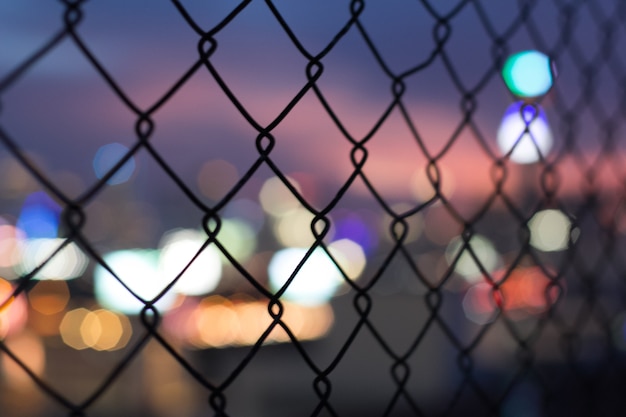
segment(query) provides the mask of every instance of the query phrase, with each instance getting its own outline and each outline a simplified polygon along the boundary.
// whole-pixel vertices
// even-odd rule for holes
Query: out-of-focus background
[[[144,415],[149,416],[499,416],[622,415],[626,340],[624,173],[626,77],[626,3],[619,0],[471,1],[247,1],[243,2],[71,0],[53,2],[0,2],[0,283],[0,414],[7,417]]]

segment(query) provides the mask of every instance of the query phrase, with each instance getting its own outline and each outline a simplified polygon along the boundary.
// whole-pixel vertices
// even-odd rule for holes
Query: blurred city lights
[[[51,315],[56,314],[64,310],[68,304],[70,297],[69,287],[65,281],[41,280],[28,292],[28,299],[31,307],[40,314],[47,315]]]
[[[139,249],[132,250],[122,250],[109,253],[103,256],[103,260],[132,291],[144,300],[150,301],[160,294],[169,283],[166,276],[159,271],[158,264],[159,252],[155,250]],[[105,308],[125,314],[139,314],[145,304],[134,296],[106,269],[98,263],[94,271],[94,290],[97,301]],[[161,311],[165,311],[172,306],[176,298],[176,292],[168,291],[154,306]]]
[[[33,277],[34,279],[63,280],[75,278],[82,275],[88,264],[88,258],[74,242],[69,242],[40,269]],[[21,259],[16,268],[17,272],[24,275],[30,273],[45,262],[54,252],[66,242],[65,239],[57,238],[41,238],[39,239],[30,239],[23,242]]]
[[[271,319],[268,312],[267,302],[255,301],[250,301],[246,302],[241,302],[230,304],[236,311],[240,323],[239,326],[240,330],[239,339],[236,343],[243,345],[253,345],[263,333],[271,325]],[[283,308],[291,306],[291,304],[283,303]],[[282,319],[286,318],[285,313],[288,311],[285,309]],[[294,309],[290,308],[289,310],[291,313]]]
[[[249,223],[243,220],[234,218],[223,219],[220,230],[217,237],[220,242],[230,254],[240,262],[245,262],[250,258],[256,249],[257,243],[257,238],[256,233],[253,228]]]
[[[66,313],[60,323],[59,330],[60,335],[64,343],[68,346],[76,350],[82,350],[88,348],[88,346],[83,339],[80,330],[83,320],[91,312],[85,308],[77,308]]]
[[[520,101],[512,104],[508,107],[504,115],[497,133],[497,141],[500,151],[505,155],[510,154],[510,159],[514,162],[525,164],[533,163],[545,158],[552,147],[553,143],[553,137],[545,114],[541,108],[537,105],[529,105]]]
[[[491,285],[486,283],[479,283],[470,287],[465,294],[463,298],[462,305],[464,313],[467,319],[477,324],[482,325],[487,324],[493,321],[497,314],[497,310],[492,291]]]
[[[503,271],[499,271],[494,274],[494,280],[503,280],[495,294],[491,284],[485,282],[474,285],[467,290],[462,303],[465,315],[470,320],[478,324],[487,324],[496,318],[498,308],[507,313],[507,317],[517,320],[543,313],[556,302],[559,292],[559,288],[550,286],[551,282],[539,267],[515,268],[505,279]]]
[[[312,306],[306,306],[290,303],[284,303],[284,313],[281,320],[288,326],[296,338],[302,341],[309,340],[316,340],[326,335],[332,326],[334,319],[332,308],[327,304],[323,304]],[[289,342],[289,338],[282,328],[276,327],[272,333],[268,336],[268,342]]]
[[[193,313],[197,309],[201,299],[198,297],[181,297],[182,299],[171,309],[163,316],[162,327],[164,332],[173,337],[177,343],[189,343],[189,338],[195,324],[191,322]],[[211,295],[205,298],[217,297],[215,295]]]
[[[58,233],[59,217],[61,210],[60,206],[46,193],[41,191],[30,194],[26,199],[21,210],[16,226],[30,239],[39,238],[56,238]]]
[[[188,229],[178,229],[166,233],[160,242],[161,250],[159,260],[159,274],[163,277],[159,280],[165,285],[173,280],[184,270],[208,238],[204,232]],[[208,245],[189,266],[175,284],[174,291],[188,295],[201,295],[209,293],[217,287],[222,275],[222,266],[219,252],[214,245]]]
[[[340,271],[325,251],[317,247],[302,266],[284,293],[282,298],[296,303],[306,305],[318,305],[327,302],[335,293],[343,281]],[[269,280],[271,289],[276,292],[286,283],[307,252],[305,248],[288,248],[276,252],[273,256],[268,267]]]
[[[28,320],[28,327],[40,336],[55,336],[59,334],[59,327],[70,301],[70,292],[66,281],[56,280],[42,280],[37,282],[28,292],[28,300],[31,308]]]
[[[132,333],[130,323],[127,317],[104,309],[89,312],[84,316],[79,329],[82,340],[87,347],[100,351],[113,351],[125,347],[129,340]]]
[[[196,304],[183,305],[181,311],[174,310],[164,317],[164,328],[175,337],[189,345],[198,349],[253,345],[270,326],[273,320],[268,311],[268,301],[245,299],[228,299],[221,296],[213,295],[205,298]],[[328,304],[324,304],[313,306],[304,306],[283,301],[283,314],[281,319],[289,328],[293,335],[301,341],[318,339],[326,335],[334,321],[332,309]],[[268,336],[265,342],[271,343],[289,342],[289,337],[281,328],[277,327]]]
[[[359,244],[348,239],[340,239],[330,243],[328,247],[330,252],[333,256],[346,275],[352,279],[357,279],[363,272],[366,266],[366,257],[365,253]]]
[[[275,217],[281,217],[293,210],[299,208],[301,204],[282,181],[277,177],[273,177],[266,180],[262,186],[259,195],[259,200],[262,207],[265,212]],[[287,179],[294,188],[300,192],[300,188],[298,184],[294,179],[287,177]]]
[[[83,342],[88,347],[93,348],[97,343],[103,330],[103,327],[99,320],[97,315],[92,311],[89,311],[83,318],[80,325],[79,332]]]
[[[502,300],[502,308],[507,311],[515,312],[523,317],[532,314],[538,314],[544,312],[556,301],[560,291],[558,287],[554,286],[550,286],[551,282],[539,267],[526,267],[514,269],[502,284],[501,288]],[[503,276],[504,272],[494,274],[494,278],[500,279],[499,275]]]
[[[553,82],[553,66],[550,58],[543,53],[533,50],[528,50],[519,52],[510,56],[506,61],[502,71],[502,75],[506,85],[511,92],[518,97],[533,98],[541,96],[548,92],[552,86]]]
[[[378,237],[376,233],[360,215],[355,213],[350,213],[346,215],[338,218],[334,223],[335,232],[333,237],[338,240],[344,239],[348,239],[358,244],[363,249],[365,253],[369,253],[378,246]]]
[[[530,244],[537,249],[547,252],[564,250],[568,248],[571,227],[571,223],[568,217],[559,210],[550,209],[537,212],[530,220],[528,224],[531,233],[530,238]]]
[[[446,248],[445,257],[450,266],[458,256],[458,260],[454,268],[455,272],[463,276],[469,282],[473,283],[481,281],[483,274],[476,261],[464,243],[463,239],[459,236],[452,239]],[[470,238],[467,246],[471,248],[474,254],[486,272],[490,273],[498,267],[501,261],[500,256],[491,242],[486,237],[476,234]]]
[[[314,236],[311,230],[311,223],[314,219],[314,215],[303,207],[298,207],[277,219],[274,225],[274,233],[278,241],[285,247],[307,247],[313,244],[315,240]]]
[[[129,148],[119,143],[112,143],[101,146],[96,153],[93,160],[93,166],[94,172],[97,178],[100,179],[107,175],[112,168],[129,152]],[[129,180],[135,171],[136,166],[134,157],[131,156],[116,172],[116,173],[107,180],[107,184],[111,185],[115,185],[123,183]]]
[[[25,236],[21,230],[9,224],[2,224],[0,227],[0,268],[11,268],[15,266],[19,263],[21,256],[21,243],[25,238]]]
[[[196,328],[200,341],[210,347],[215,347],[228,345],[233,343],[237,338],[237,336],[240,332],[240,323],[238,319],[237,314],[228,304],[223,302],[217,303],[208,300],[204,300],[200,304],[199,308],[194,316],[193,322],[196,324]]]
[[[91,311],[85,308],[77,308],[66,313],[63,318],[59,327],[59,332],[64,343],[68,346],[76,350],[83,350],[89,348],[99,351],[112,351],[124,348],[129,341],[132,334],[132,328],[130,322],[126,316],[114,313],[108,310],[102,309]]]
[[[0,339],[3,339],[10,335],[18,333],[24,328],[27,320],[27,307],[26,302],[23,296],[19,296],[15,297],[13,294],[14,290],[13,286],[7,281],[0,278],[0,302],[4,306],[0,310]]]

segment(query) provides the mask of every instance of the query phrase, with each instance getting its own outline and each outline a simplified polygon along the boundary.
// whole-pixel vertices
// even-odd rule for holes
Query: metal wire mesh
[[[3,54],[0,83],[0,137],[3,147],[3,227],[18,225],[20,205],[32,190],[42,191],[60,207],[60,241],[13,278],[2,309],[7,313],[23,298],[31,314],[42,272],[74,244],[86,255],[90,266],[69,284],[70,300],[49,322],[29,320],[23,333],[4,332],[2,415],[140,415],[487,416],[622,415],[625,347],[624,183],[623,152],[626,105],[626,2],[585,0],[330,2],[243,1],[235,5],[175,1],[159,4],[64,0],[52,12],[10,2],[4,4]],[[305,214],[306,222],[286,224],[287,236],[304,236],[303,248],[280,287],[271,288],[266,270],[270,257],[282,247],[265,222],[254,258],[244,260],[224,232],[232,208],[242,195],[258,200],[261,186],[267,178]],[[126,346],[114,352],[70,349],[59,336],[60,319],[79,306],[96,311],[94,271],[99,268],[114,276],[143,306],[130,321],[134,333]],[[132,287],[104,254],[118,248],[150,247],[161,230],[187,226],[203,229],[202,244],[186,255],[184,264],[149,298]],[[517,104],[525,125],[510,150],[499,151],[494,140],[501,115],[517,98],[507,90],[501,75],[507,56],[534,48],[550,57],[556,68],[554,87],[544,97]],[[169,312],[158,305],[209,248],[217,250],[232,281],[214,290],[226,299],[195,297],[203,305],[222,305],[200,321],[180,299],[174,328],[200,322],[206,344],[189,348],[167,326]],[[307,342],[291,317],[290,288],[319,254],[332,261],[343,283],[332,303],[335,325],[326,338]],[[223,349],[214,340],[224,327],[234,332],[233,307],[249,299],[261,304],[247,320],[261,320],[261,332]],[[127,148],[96,180],[89,177],[93,146],[103,143],[102,131],[127,138]],[[368,267],[357,274],[333,247],[349,223],[359,225]],[[208,196],[188,172],[202,157],[226,159],[242,173],[228,179],[224,170],[208,170],[208,186],[219,189]],[[140,76],[125,77],[114,47],[96,35],[103,32],[121,42],[137,37],[141,47],[121,59]],[[544,107],[554,135],[553,149],[546,153],[533,135],[540,108]],[[530,135],[537,161],[519,165],[513,158],[524,134]],[[116,177],[135,159],[144,171],[130,185],[114,186]],[[16,342],[27,332],[49,359],[43,371],[33,360],[38,350]],[[536,235],[564,223],[559,245],[538,243]],[[317,265],[308,279],[321,281],[332,272]],[[55,176],[54,166],[76,171],[74,176]],[[166,385],[175,374],[186,385]],[[165,81],[157,66],[172,67]],[[150,200],[152,205],[127,205],[127,201]],[[155,211],[159,222],[141,222]],[[139,274],[138,280],[155,280],[151,274]],[[11,278],[3,259],[4,276]]]

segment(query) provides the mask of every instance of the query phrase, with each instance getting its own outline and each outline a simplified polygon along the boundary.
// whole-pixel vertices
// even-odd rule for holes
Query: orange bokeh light
[[[506,314],[508,318],[521,319],[533,315],[538,315],[548,310],[556,302],[564,288],[562,283],[555,283],[538,267],[516,268],[507,275],[505,271],[501,270],[492,275],[497,286],[483,282],[471,287],[467,294],[463,304],[467,317],[480,324],[485,324],[493,319],[495,311],[499,309]]]
[[[27,317],[27,309],[26,302],[23,296],[15,296],[13,293],[14,289],[12,285],[5,280],[0,278],[0,338],[4,338],[12,334],[18,333],[23,328],[26,323]]]
[[[268,311],[268,301],[254,300],[247,297],[242,299],[230,299],[220,296],[214,295],[205,298],[197,303],[190,303],[169,313],[165,319],[165,328],[177,339],[184,343],[200,349],[214,347],[254,345],[274,322]],[[332,308],[326,304],[315,306],[303,306],[293,303],[283,302],[283,313],[281,320],[298,340],[311,340],[320,338],[328,332],[334,320]],[[275,343],[288,342],[290,338],[281,326],[277,324],[267,336],[263,343]]]

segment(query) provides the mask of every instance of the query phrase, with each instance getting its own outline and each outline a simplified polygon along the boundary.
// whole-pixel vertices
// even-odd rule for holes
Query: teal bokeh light
[[[503,78],[509,90],[515,95],[522,98],[535,98],[543,95],[549,91],[553,84],[555,73],[551,59],[546,55],[540,52],[533,50],[527,50],[511,55],[506,61],[502,71]]]

